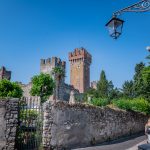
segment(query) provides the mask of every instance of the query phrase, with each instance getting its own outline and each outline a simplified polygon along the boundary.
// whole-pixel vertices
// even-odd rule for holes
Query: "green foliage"
[[[142,74],[142,76],[144,83],[145,88],[144,97],[150,101],[150,66],[148,66],[144,68]]]
[[[100,80],[99,80],[97,85],[97,89],[99,96],[99,97],[103,98],[107,98],[108,96],[108,90],[109,84],[107,78],[106,80],[106,76],[104,70],[102,70],[100,76]]]
[[[148,63],[150,66],[150,54],[146,57],[147,61],[148,59]],[[150,51],[149,49],[149,54],[150,52]]]
[[[122,95],[122,94],[118,88],[114,88],[110,93],[109,91],[109,97],[108,95],[109,100],[117,99],[123,96]]]
[[[49,74],[45,74],[41,73],[40,75],[37,75],[32,78],[32,87],[30,93],[33,96],[40,96],[41,100],[41,103],[44,103],[47,99],[49,96],[53,94],[53,90],[55,86],[55,84],[52,78]]]
[[[143,79],[146,84],[150,83],[150,66],[148,66],[144,68],[142,74]]]
[[[124,99],[120,99],[118,100],[113,100],[112,103],[116,106],[121,109],[127,110],[131,110],[132,107],[131,106],[130,100]]]
[[[20,119],[23,120],[28,120],[29,121],[36,120],[39,114],[38,111],[30,109],[26,110],[21,110],[19,116],[20,114]]]
[[[115,98],[119,98],[121,96],[121,92],[116,88],[115,89],[112,81],[108,81],[105,74],[104,70],[102,70],[100,75],[100,79],[97,84],[97,89],[93,89],[91,88],[87,91],[84,93],[84,101],[86,102],[88,101],[88,97],[92,98],[92,99],[94,98],[103,100],[101,99],[108,99],[109,101]],[[94,102],[97,103],[97,100]]]
[[[108,97],[106,97],[110,100],[117,98],[119,98],[121,95],[121,93],[118,88],[114,88],[113,82],[111,80],[108,84]]]
[[[98,98],[98,93],[96,89],[91,88],[85,92],[84,95],[84,101],[87,101],[88,99],[88,97],[94,98]]]
[[[115,98],[119,98],[121,96],[121,92],[116,88],[115,89],[112,81],[108,81],[105,74],[104,70],[103,69],[100,75],[100,79],[97,84],[97,89],[96,93],[97,93],[99,94],[94,97],[97,97],[111,100]]]
[[[142,75],[143,70],[145,66],[145,64],[141,62],[142,63],[137,64],[135,67],[134,83],[133,86],[134,97],[144,96],[143,95],[145,94],[145,90],[144,81]]]
[[[126,99],[114,100],[113,103],[114,105],[121,109],[130,110],[138,112],[142,112],[146,114],[150,114],[150,103],[146,100],[142,98],[137,98],[133,99]]]
[[[109,104],[109,100],[100,98],[94,98],[91,100],[91,104],[93,104],[95,106],[101,106],[99,107],[105,106]]]
[[[8,97],[21,98],[23,92],[21,88],[18,84],[14,82],[10,82],[9,80],[5,79],[1,80],[0,81],[0,97],[4,98]]]
[[[65,78],[65,72],[63,68],[61,67],[55,67],[54,69],[53,67],[52,74],[55,75],[56,79],[60,81],[64,76]]]
[[[133,98],[134,94],[133,89],[133,81],[132,80],[130,81],[125,81],[122,87],[123,96],[127,98]]]

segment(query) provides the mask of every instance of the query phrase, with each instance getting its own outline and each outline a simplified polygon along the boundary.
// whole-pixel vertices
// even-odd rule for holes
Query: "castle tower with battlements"
[[[52,73],[53,68],[58,67],[62,67],[62,70],[63,68],[65,73],[66,66],[66,62],[65,61],[61,61],[61,59],[56,57],[52,57],[52,58],[45,59],[41,59],[40,68],[40,72],[45,73],[52,75],[51,73]],[[65,82],[65,77],[61,80],[64,82]]]
[[[92,61],[92,56],[88,53],[86,49],[82,48],[76,48],[73,52],[69,53],[70,69],[70,84],[74,86],[74,88],[78,89],[81,92],[79,93],[83,93],[89,89],[90,85],[90,65]]]

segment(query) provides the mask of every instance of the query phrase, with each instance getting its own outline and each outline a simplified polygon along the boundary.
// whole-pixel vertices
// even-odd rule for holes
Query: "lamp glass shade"
[[[116,39],[122,34],[122,30],[124,21],[118,18],[114,17],[106,24],[107,29],[108,28],[110,36],[115,39]]]

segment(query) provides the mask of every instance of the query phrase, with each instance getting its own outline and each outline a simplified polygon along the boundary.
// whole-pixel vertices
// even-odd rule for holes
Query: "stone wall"
[[[58,100],[67,101],[69,101],[70,97],[71,90],[72,91],[74,91],[74,93],[80,95],[78,90],[76,90],[73,86],[63,83],[61,83],[58,88]]]
[[[89,146],[95,144],[110,140],[113,140],[123,136],[127,136],[133,134],[144,131],[144,127],[147,120],[148,116],[140,113],[130,112],[125,111],[117,109],[112,109],[108,107],[102,108],[80,104],[69,105],[68,103],[62,102],[54,103],[46,102],[44,110],[44,115],[43,138],[43,144],[46,149],[53,148],[57,150],[64,148],[69,149],[73,148]]]
[[[14,150],[15,142],[16,130],[18,122],[18,99],[7,99],[9,100],[3,99],[5,100],[0,99],[0,150]]]
[[[30,91],[32,87],[32,83],[30,81],[28,84],[24,84],[20,83],[19,84],[21,87],[23,91],[23,97],[31,97],[30,92]]]
[[[60,86],[55,88],[58,88],[55,90],[58,90],[57,95],[58,93],[57,99],[60,100],[65,101],[69,101],[70,96],[70,92],[73,91],[74,91],[75,94],[80,96],[82,94],[79,94],[79,91],[75,89],[74,88],[74,87],[65,83],[62,82],[58,85]],[[19,84],[21,87],[23,91],[23,97],[31,98],[29,97],[31,97],[30,92],[30,91],[32,87],[32,83],[30,82],[29,84],[25,84],[19,83]],[[48,99],[53,100],[53,96],[49,96],[51,97]],[[82,100],[82,97],[81,98]]]

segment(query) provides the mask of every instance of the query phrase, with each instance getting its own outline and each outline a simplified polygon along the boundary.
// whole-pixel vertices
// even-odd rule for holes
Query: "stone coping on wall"
[[[107,105],[109,106],[105,106],[99,107],[101,106],[96,106],[84,103],[81,103],[77,102],[73,104],[69,104],[69,102],[63,101],[58,101],[50,103],[53,105],[51,106],[57,107],[59,109],[73,108],[78,109],[89,109],[94,110],[92,109],[96,110],[94,109],[101,110],[110,110],[118,112],[129,113],[133,113],[133,114],[135,113],[137,115],[141,115],[148,116],[148,115],[145,114],[145,113],[133,111],[131,110],[124,110],[114,106],[111,106]],[[149,116],[150,117],[150,114]]]

